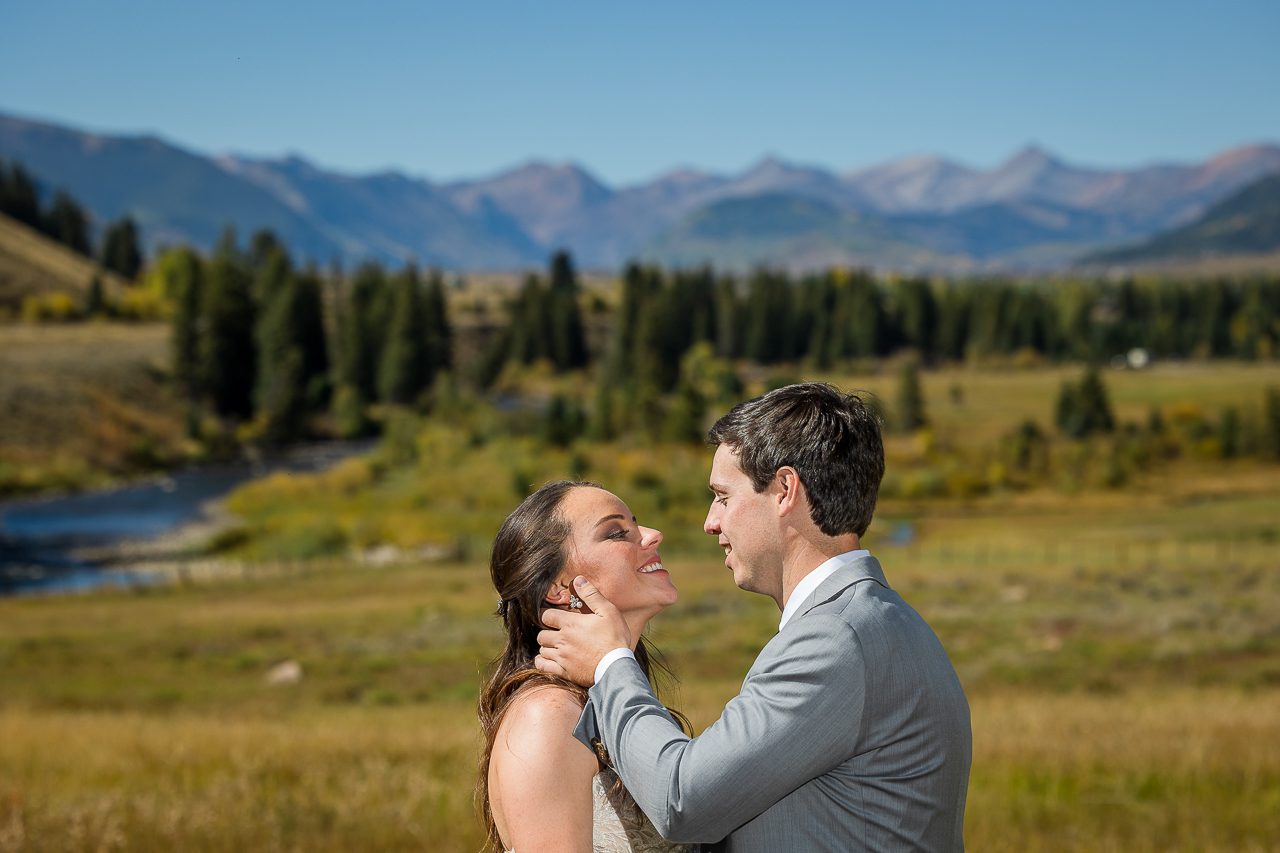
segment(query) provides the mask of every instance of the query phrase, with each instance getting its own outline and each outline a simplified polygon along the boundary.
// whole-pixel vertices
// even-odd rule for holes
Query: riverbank
[[[240,522],[227,508],[224,499],[235,486],[278,471],[316,473],[373,448],[372,441],[343,442],[335,441],[297,445],[244,464],[191,468],[121,487],[94,489],[61,496],[21,499],[0,503],[0,593],[80,591],[98,585],[134,586],[212,578],[246,572],[245,563],[210,556],[220,540],[233,535]]]

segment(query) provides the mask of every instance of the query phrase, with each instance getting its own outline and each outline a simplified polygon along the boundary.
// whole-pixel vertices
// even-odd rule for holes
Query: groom
[[[846,396],[828,384],[791,385],[735,407],[710,430],[709,442],[717,447],[709,480],[714,497],[703,529],[718,538],[738,587],[773,597],[782,611],[779,631],[761,653],[719,720],[694,739],[684,734],[656,698],[630,652],[630,633],[617,612],[583,577],[574,582],[592,613],[543,612],[548,629],[540,633],[538,667],[591,688],[576,734],[585,742],[604,747],[628,790],[665,838],[689,843],[723,841],[730,851],[962,851],[964,807],[972,753],[968,703],[944,649],[925,621],[890,588],[877,560],[859,546],[872,517],[885,462],[878,421],[857,396]]]

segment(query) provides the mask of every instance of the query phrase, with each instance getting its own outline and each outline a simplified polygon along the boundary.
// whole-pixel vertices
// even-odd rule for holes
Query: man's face
[[[780,602],[782,598],[783,549],[776,498],[779,490],[775,481],[761,493],[756,493],[749,478],[741,469],[737,456],[728,445],[722,444],[716,449],[709,481],[714,497],[704,523],[704,532],[717,536],[719,544],[726,549],[725,565],[733,572],[735,584],[741,589],[771,596]]]

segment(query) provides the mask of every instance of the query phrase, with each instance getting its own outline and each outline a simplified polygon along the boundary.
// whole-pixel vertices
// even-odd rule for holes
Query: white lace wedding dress
[[[649,820],[631,798],[622,793],[609,796],[617,776],[607,767],[593,778],[593,853],[687,853],[692,847],[667,841],[660,836]]]

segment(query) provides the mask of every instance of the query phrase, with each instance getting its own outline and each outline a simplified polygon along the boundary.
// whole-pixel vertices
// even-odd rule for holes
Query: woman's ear
[[[557,606],[568,605],[570,597],[570,591],[567,585],[557,583],[553,583],[544,598],[544,602]]]

